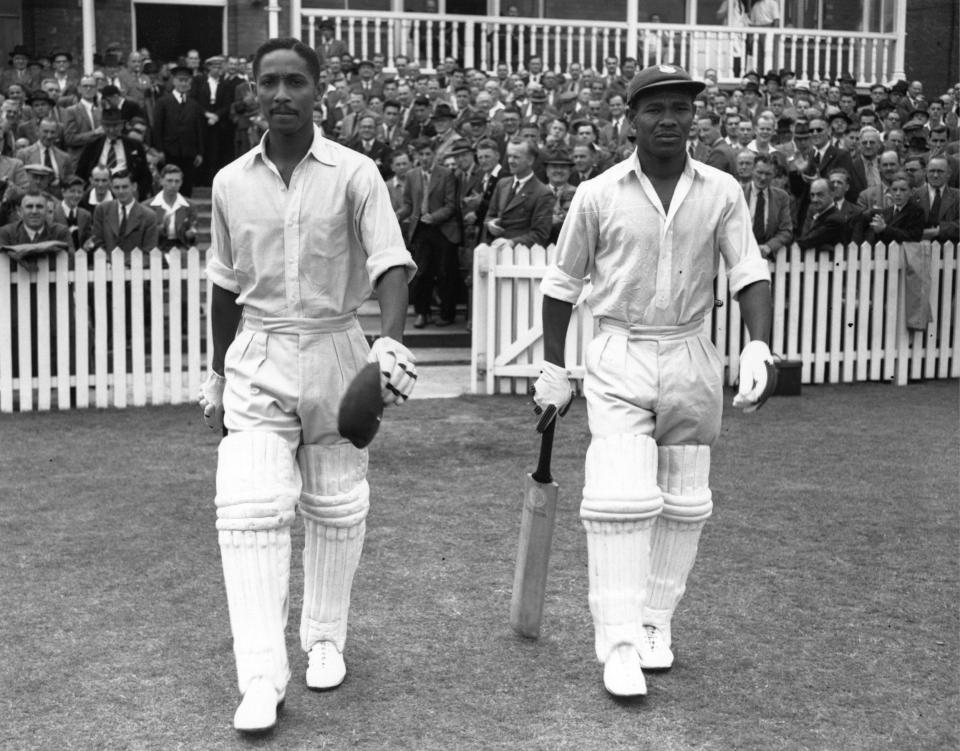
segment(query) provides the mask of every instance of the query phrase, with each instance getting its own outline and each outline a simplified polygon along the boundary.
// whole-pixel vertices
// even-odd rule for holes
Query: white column
[[[626,6],[627,20],[627,43],[625,57],[633,57],[638,59],[638,69],[643,67],[639,60],[638,29],[638,15],[639,9],[638,0],[627,0]]]
[[[292,37],[299,39],[303,39],[302,21],[301,14],[302,4],[301,0],[290,0],[289,8],[290,16],[290,33]]]
[[[93,59],[96,48],[96,38],[94,4],[94,0],[82,0],[82,42],[83,74],[92,74],[94,67]]]
[[[906,79],[905,66],[906,15],[906,0],[891,0],[896,3],[894,18],[894,29],[895,39],[894,62],[894,69],[892,75],[893,81]]]
[[[274,38],[279,36],[279,15],[281,9],[278,0],[269,0],[266,10],[268,14],[268,38]]]

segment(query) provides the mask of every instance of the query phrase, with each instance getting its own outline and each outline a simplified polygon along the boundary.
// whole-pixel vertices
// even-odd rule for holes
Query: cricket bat
[[[538,426],[541,431],[540,453],[536,470],[526,478],[520,533],[510,612],[510,623],[515,632],[524,637],[534,639],[539,637],[542,618],[549,558],[555,520],[558,494],[558,485],[551,479],[550,466],[555,426],[556,407],[549,406]]]

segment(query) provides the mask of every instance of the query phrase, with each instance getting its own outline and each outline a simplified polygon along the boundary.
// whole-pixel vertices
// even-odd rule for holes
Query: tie
[[[814,167],[815,171],[819,172],[820,160],[820,154],[818,150],[814,150],[812,157],[812,163]]]
[[[78,224],[76,214],[76,209],[71,209],[68,216],[68,226],[75,226]]]
[[[616,121],[614,121],[612,130],[613,138],[612,137],[613,142],[619,142],[619,120]]]
[[[108,170],[112,171],[116,167],[117,163],[116,145],[114,140],[111,140],[110,143],[107,156],[107,161],[106,165]]]
[[[508,192],[506,201],[505,206],[508,206],[513,199],[518,189],[520,183],[518,179],[515,179],[512,184],[510,189]]]
[[[430,174],[426,172],[423,172],[423,192],[421,204],[421,217],[425,214],[429,213],[428,206],[428,198],[430,178]]]
[[[765,202],[764,191],[757,191],[754,219],[753,222],[753,231],[755,238],[759,243],[765,240],[764,234],[765,228],[765,223],[764,219],[765,211]]]
[[[935,188],[935,196],[931,208],[928,220],[928,226],[933,227],[939,225],[940,212],[941,208],[941,188]]]
[[[125,234],[126,230],[127,218],[127,210],[126,206],[122,206],[121,213],[121,217],[119,229],[119,237],[122,238]]]
[[[46,167],[53,169],[53,166],[49,146],[44,149],[44,155],[43,162]]]

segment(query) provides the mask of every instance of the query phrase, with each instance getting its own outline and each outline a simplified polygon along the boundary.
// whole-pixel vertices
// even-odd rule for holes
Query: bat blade
[[[539,482],[529,473],[526,477],[526,485],[521,520],[521,525],[510,612],[510,624],[514,631],[524,637],[534,639],[539,637],[542,618],[549,559],[557,506],[558,486],[554,481]]]

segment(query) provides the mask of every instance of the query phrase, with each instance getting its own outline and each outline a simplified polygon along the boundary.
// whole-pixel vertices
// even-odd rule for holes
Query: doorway
[[[185,55],[189,49],[199,50],[201,60],[223,52],[223,36],[224,8],[219,6],[140,3],[136,3],[136,36],[138,48],[146,47],[150,51],[152,59],[162,63],[176,60]]]

